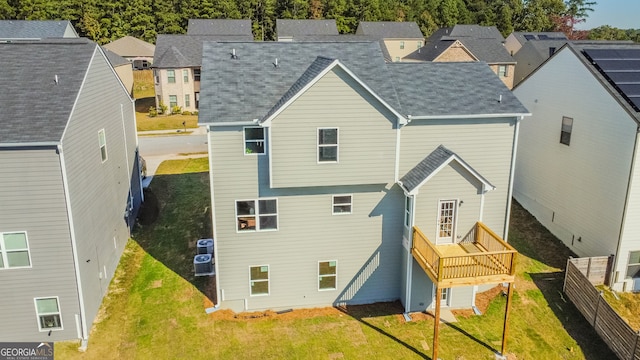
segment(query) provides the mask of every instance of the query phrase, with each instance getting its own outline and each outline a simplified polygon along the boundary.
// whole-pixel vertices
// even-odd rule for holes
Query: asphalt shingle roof
[[[113,67],[116,67],[127,64],[131,67],[131,63],[130,61],[115,53],[103,47],[102,50]]]
[[[516,63],[516,62],[506,49],[503,44],[493,39],[458,38],[458,40],[477,58],[481,61],[494,64],[497,63]]]
[[[440,38],[444,36],[449,36],[455,38],[466,37],[478,39],[492,39],[502,41],[506,40],[495,26],[467,25],[456,25],[453,27],[447,27],[439,29],[431,35],[431,38]]]
[[[215,42],[205,42],[204,49],[201,90],[201,102],[199,111],[201,122],[208,123],[236,121],[240,122],[266,118],[271,110],[288,92],[303,76],[318,57],[337,59],[393,108],[400,108],[393,85],[387,75],[384,59],[378,42],[354,42],[344,47],[344,43],[282,42],[225,43]],[[236,52],[236,60],[231,55],[234,48]],[[278,58],[278,66],[273,65]]]
[[[428,38],[423,50],[411,54],[409,58],[414,60],[431,61],[443,52],[442,48],[454,40],[460,41],[478,60],[493,64],[512,64],[516,62],[504,46],[504,39],[495,26],[465,25],[457,25],[453,27],[441,28],[435,32]]]
[[[153,67],[160,68],[172,68],[199,67],[202,63],[202,47],[204,41],[252,41],[254,37],[245,35],[168,35],[160,34],[157,38]]]
[[[429,42],[419,49],[408,55],[404,59],[410,60],[427,61],[433,61],[436,59],[452,46],[456,40],[450,39],[442,40]]]
[[[0,82],[2,89],[0,93],[0,143],[6,144],[52,142],[60,142],[85,75],[97,45],[86,39],[50,39],[41,41],[0,43]],[[59,80],[55,82],[56,75]]]
[[[253,39],[252,30],[252,24],[250,19],[242,19],[238,20],[232,19],[189,19],[187,33],[189,35],[214,35],[229,36],[238,35],[251,36]]]
[[[358,26],[356,33],[358,35],[366,35],[375,37],[379,39],[421,39],[425,38],[416,22],[373,22],[361,21]]]
[[[71,26],[70,22],[67,20],[62,21],[54,20],[36,21],[38,20],[0,20],[0,38],[5,39],[26,39],[49,38],[63,38],[65,34],[66,29]]]
[[[321,20],[302,20],[280,19],[276,19],[276,32],[278,37],[289,37],[311,35],[339,35],[335,19]]]
[[[126,36],[104,45],[103,48],[107,49],[121,56],[128,57],[135,57],[139,56],[144,57],[153,57],[155,49],[155,45],[133,37],[131,36]]]
[[[524,44],[528,41],[535,40],[567,40],[566,35],[562,32],[513,32],[512,35],[517,39],[520,44]]]
[[[487,114],[525,114],[529,112],[495,74],[485,62],[426,62],[422,63],[387,63],[400,103],[403,114],[414,116],[445,116]]]

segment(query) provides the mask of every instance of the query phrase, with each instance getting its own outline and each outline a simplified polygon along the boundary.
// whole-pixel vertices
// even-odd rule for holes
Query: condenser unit
[[[213,239],[199,239],[197,242],[197,254],[213,254]]]
[[[196,276],[204,276],[213,275],[214,273],[212,258],[212,255],[208,254],[199,254],[194,257],[194,268]]]

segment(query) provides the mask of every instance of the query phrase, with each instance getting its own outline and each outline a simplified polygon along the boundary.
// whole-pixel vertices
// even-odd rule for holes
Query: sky
[[[604,25],[608,25],[622,29],[640,29],[640,0],[594,0],[598,3],[593,7],[594,11],[590,12],[586,22],[578,25],[577,28],[582,29],[590,29]]]

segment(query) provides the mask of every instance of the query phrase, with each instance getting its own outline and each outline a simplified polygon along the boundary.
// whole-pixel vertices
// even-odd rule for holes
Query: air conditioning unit
[[[214,271],[212,259],[212,254],[199,254],[194,257],[194,264],[195,276],[205,276],[214,275]]]
[[[197,242],[197,254],[213,254],[213,244],[214,240],[212,239],[199,239]]]

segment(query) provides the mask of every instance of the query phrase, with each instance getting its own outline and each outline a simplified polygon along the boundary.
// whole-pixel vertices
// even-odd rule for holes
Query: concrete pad
[[[440,312],[440,321],[446,323],[453,323],[457,322],[457,320],[453,314],[449,309],[441,309]]]

